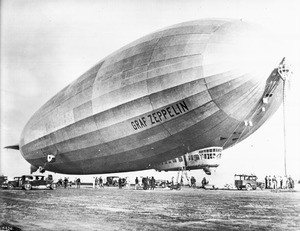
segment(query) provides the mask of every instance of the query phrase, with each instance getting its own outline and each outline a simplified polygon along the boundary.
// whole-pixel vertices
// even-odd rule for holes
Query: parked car
[[[234,179],[235,177],[235,179],[234,183],[236,188],[239,190],[245,189],[250,190],[252,189],[255,190],[259,187],[261,189],[265,188],[264,187],[264,185],[262,182],[258,182],[257,179],[258,179],[256,175],[251,175],[239,174],[235,174]]]
[[[5,182],[7,181],[7,176],[0,176],[0,185]]]
[[[11,181],[7,181],[7,188],[10,189],[21,189],[30,190],[33,188],[38,188],[42,187],[54,190],[55,188],[56,190],[56,185],[53,181],[52,175],[47,175],[49,176],[45,178],[45,176],[39,175],[24,175],[20,177],[13,177],[15,178]]]
[[[0,189],[7,188],[7,176],[0,176]]]

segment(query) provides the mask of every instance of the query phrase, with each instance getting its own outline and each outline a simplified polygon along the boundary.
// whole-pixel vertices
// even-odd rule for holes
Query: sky
[[[292,65],[294,74],[288,85],[286,104],[286,131],[287,163],[288,173],[300,180],[300,153],[299,149],[300,133],[300,83],[299,79],[300,29],[300,2],[289,0],[284,1],[278,0],[253,1],[233,0],[192,0],[188,1],[168,0],[153,0],[149,1],[137,0],[88,0],[84,1],[74,0],[1,0],[1,116],[0,173],[11,177],[29,173],[29,165],[22,157],[18,151],[5,149],[2,147],[18,143],[23,128],[34,112],[40,108],[45,102],[95,64],[101,59],[125,45],[141,37],[157,30],[177,23],[204,18],[234,18],[257,23],[275,32],[277,37],[285,40],[285,47],[288,59]],[[207,178],[213,182],[232,183],[234,173],[253,173],[262,178],[266,175],[283,175],[284,171],[283,164],[283,115],[281,107],[272,118],[267,122],[254,134],[242,142],[223,152],[221,164],[213,174]],[[153,175],[157,178],[170,178],[177,173],[158,173],[152,170],[142,172],[124,173],[118,175],[131,177]],[[201,169],[191,172],[199,181],[205,175]],[[94,176],[84,176],[85,181],[89,181]]]

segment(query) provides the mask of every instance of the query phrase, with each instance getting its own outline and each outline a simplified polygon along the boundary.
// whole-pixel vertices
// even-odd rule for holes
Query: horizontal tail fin
[[[19,149],[19,144],[15,144],[17,145],[12,145],[4,147],[4,148],[9,149],[19,150],[20,148]]]

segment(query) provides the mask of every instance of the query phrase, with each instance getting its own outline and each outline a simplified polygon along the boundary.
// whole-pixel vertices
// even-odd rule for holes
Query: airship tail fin
[[[17,145],[12,145],[4,147],[4,148],[9,149],[19,150],[19,144],[15,144]]]

